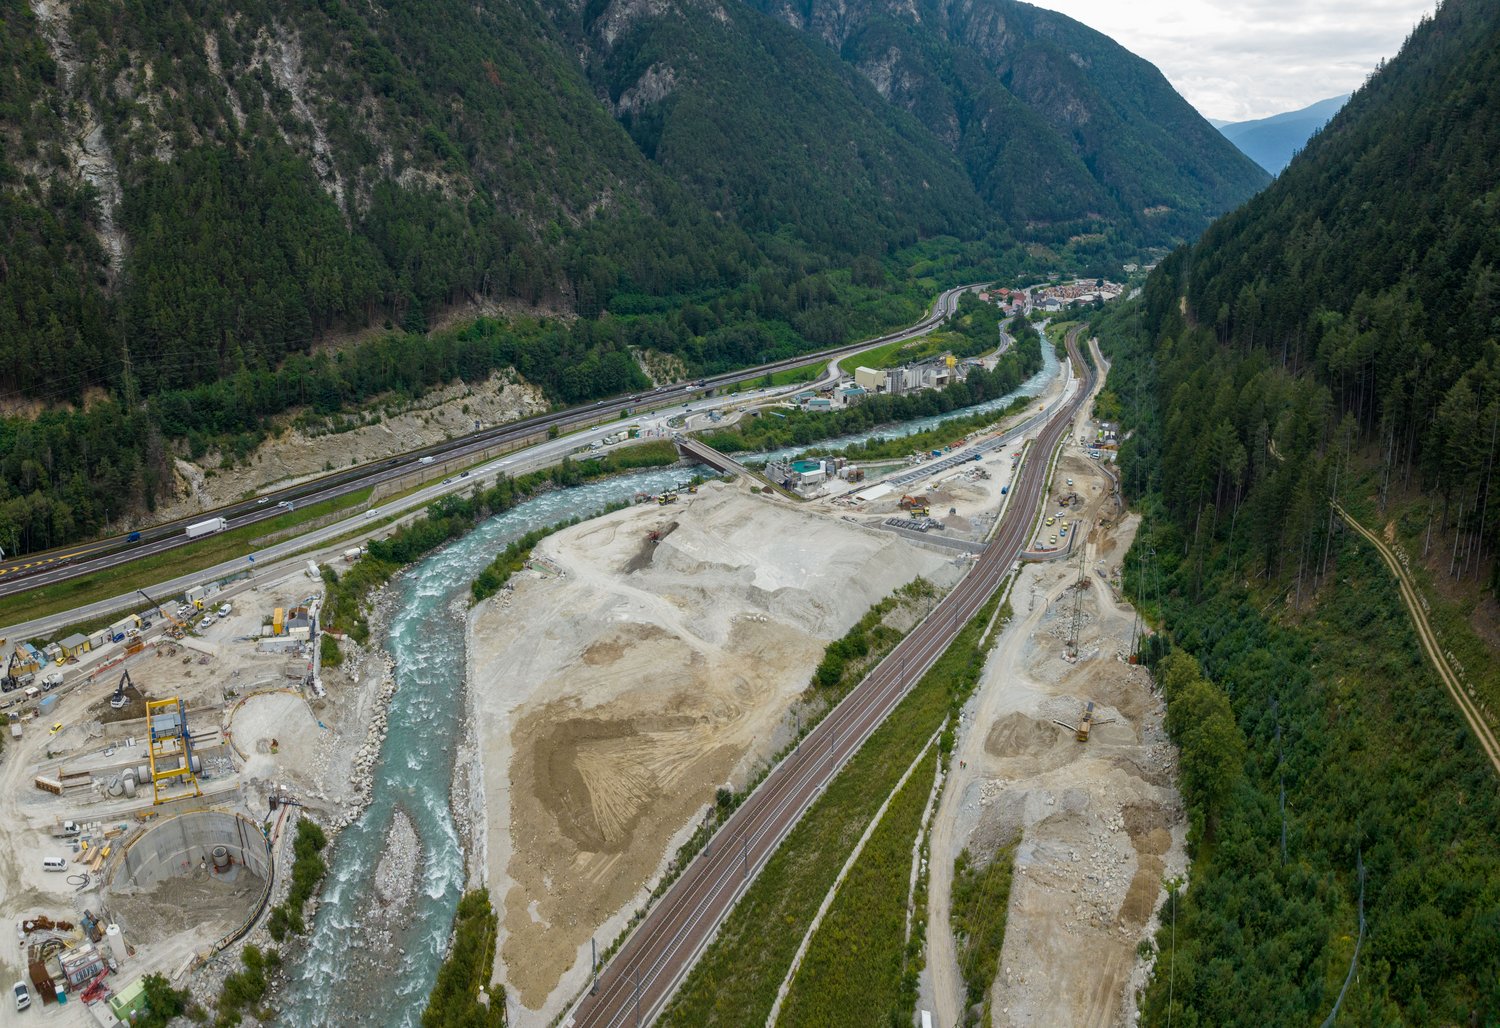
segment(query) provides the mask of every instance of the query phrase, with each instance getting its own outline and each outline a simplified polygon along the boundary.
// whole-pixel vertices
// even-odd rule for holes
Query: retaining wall
[[[270,847],[259,828],[243,816],[223,811],[198,811],[179,815],[153,826],[132,843],[110,877],[109,887],[148,889],[159,883],[186,873],[201,862],[212,864],[212,853],[217,846],[224,846],[236,864],[247,868],[263,880],[270,882],[272,860]]]

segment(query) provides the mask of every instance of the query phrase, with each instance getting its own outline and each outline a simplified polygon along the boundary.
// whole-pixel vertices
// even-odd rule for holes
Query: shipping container
[[[217,517],[187,526],[185,533],[188,538],[193,539],[222,531],[228,526],[227,518]]]

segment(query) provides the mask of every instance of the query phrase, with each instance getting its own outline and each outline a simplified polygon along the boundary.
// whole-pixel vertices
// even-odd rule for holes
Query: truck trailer
[[[228,526],[227,518],[217,517],[205,521],[189,525],[185,530],[186,538],[193,539],[222,531]]]

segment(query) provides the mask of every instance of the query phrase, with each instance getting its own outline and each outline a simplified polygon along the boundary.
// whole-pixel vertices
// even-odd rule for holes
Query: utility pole
[[[1080,547],[1079,576],[1075,583],[1075,592],[1068,646],[1065,655],[1074,660],[1078,659],[1078,648],[1082,614],[1082,597],[1086,581],[1086,547]]]

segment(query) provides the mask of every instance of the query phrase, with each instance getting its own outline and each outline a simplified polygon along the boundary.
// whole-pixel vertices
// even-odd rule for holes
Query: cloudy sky
[[[1392,57],[1422,15],[1434,11],[1434,0],[1137,0],[1029,0],[1039,6],[1056,10],[1108,35],[1161,70],[1178,91],[1207,117],[1233,121],[1252,119],[1299,108],[1325,98],[1349,92],[1361,84],[1379,60]]]

